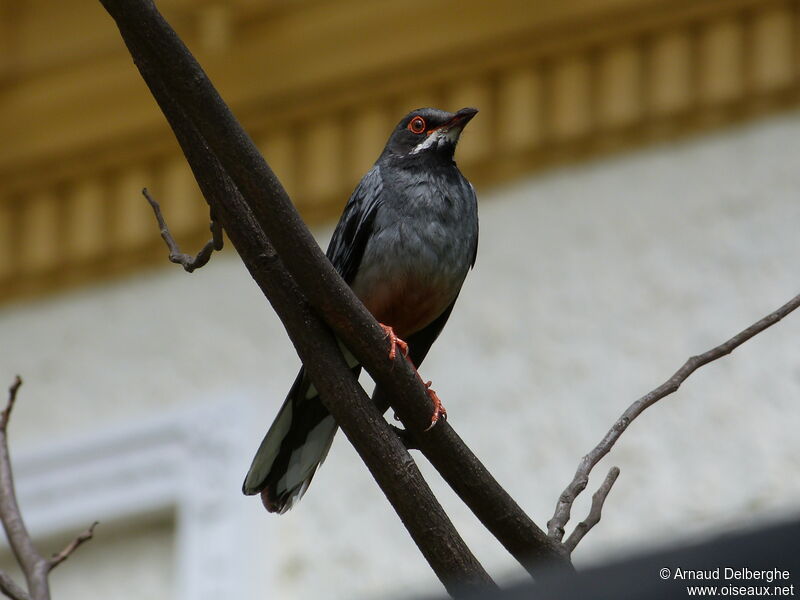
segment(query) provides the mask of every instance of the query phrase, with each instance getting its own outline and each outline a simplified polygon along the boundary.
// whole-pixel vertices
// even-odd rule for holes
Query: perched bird
[[[406,114],[393,131],[380,157],[355,189],[335,229],[326,254],[340,275],[385,329],[392,341],[392,359],[396,343],[417,368],[447,321],[469,269],[475,264],[478,239],[477,201],[473,188],[460,172],[453,157],[462,129],[479,111],[466,107],[455,113],[425,107]],[[312,382],[302,368],[258,450],[242,487],[246,495],[260,494],[268,511],[285,513],[301,498],[328,452],[338,426],[323,405]],[[431,424],[446,414],[433,393],[435,409]],[[354,357],[345,351],[348,363],[356,373],[361,369]]]

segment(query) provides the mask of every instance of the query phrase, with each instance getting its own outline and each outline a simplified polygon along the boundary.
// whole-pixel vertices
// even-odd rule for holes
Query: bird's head
[[[464,108],[455,113],[448,112],[433,108],[422,108],[413,111],[406,115],[398,124],[392,133],[388,141],[384,152],[399,156],[434,156],[447,159],[452,159],[457,142],[464,127],[475,115],[479,111],[474,108]]]

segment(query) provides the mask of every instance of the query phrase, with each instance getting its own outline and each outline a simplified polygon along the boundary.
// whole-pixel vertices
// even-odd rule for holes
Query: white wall
[[[800,114],[792,114],[720,134],[552,172],[481,194],[481,242],[478,259],[451,320],[422,369],[444,400],[453,426],[538,523],[544,526],[581,455],[595,444],[626,405],[670,376],[689,355],[707,350],[800,292],[798,225],[800,221]],[[165,532],[176,526],[178,553],[225,543],[225,553],[196,555],[212,587],[217,560],[226,561],[216,584],[235,581],[261,598],[395,598],[440,587],[346,440],[339,437],[303,502],[289,514],[278,518],[261,510],[257,499],[240,497],[235,486],[293,377],[298,362],[281,327],[234,256],[220,256],[191,277],[174,268],[25,305],[6,306],[0,314],[0,383],[20,372],[26,379],[12,426],[15,456],[43,457],[70,443],[95,448],[98,435],[146,441],[148,428],[186,426],[162,507],[182,515],[156,535],[140,561],[164,572]],[[800,315],[793,315],[726,358],[694,375],[677,394],[659,403],[630,428],[590,485],[595,486],[611,464],[623,472],[607,503],[603,522],[588,536],[574,558],[581,565],[623,551],[798,512],[800,505],[800,344]],[[423,462],[438,495],[478,557],[499,578],[521,571]],[[209,474],[201,486],[220,487],[209,501],[191,510],[194,478],[180,475],[190,469]],[[188,521],[206,519],[219,516],[218,526],[203,539],[185,535]],[[110,522],[143,519],[156,505],[139,512],[122,507]],[[109,576],[77,561],[63,565],[89,579]],[[187,577],[175,577],[176,597],[186,597]],[[119,545],[129,538],[110,525],[108,539]],[[115,597],[140,597],[135,587],[123,587]],[[19,474],[21,489],[36,474],[22,469]],[[208,432],[219,426],[228,432],[215,441]],[[40,535],[60,529],[49,523]],[[240,519],[220,518],[233,510]]]

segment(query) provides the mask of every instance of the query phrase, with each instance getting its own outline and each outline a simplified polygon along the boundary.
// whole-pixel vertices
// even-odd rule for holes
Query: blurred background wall
[[[800,170],[800,2],[789,0],[650,0],[474,1],[172,0],[159,3],[264,153],[324,245],[354,184],[374,161],[398,118],[417,106],[480,107],[455,156],[480,193],[482,234],[478,260],[449,324],[424,366],[463,437],[535,520],[543,526],[579,460],[630,402],[668,377],[689,356],[717,344],[797,294]],[[208,213],[178,149],[105,12],[94,1],[0,3],[0,384],[19,372],[26,379],[11,431],[21,502],[37,541],[54,549],[94,519],[103,521],[95,539],[53,574],[57,597],[215,598],[245,596],[285,598],[399,598],[440,588],[346,440],[340,437],[303,502],[288,515],[276,518],[239,493],[240,480],[298,365],[281,326],[231,250],[191,277],[170,264],[141,187],[151,188],[185,251],[196,251],[208,236]],[[799,358],[797,317],[791,317],[718,364],[711,365],[634,425],[609,459],[623,469],[600,524],[575,555],[578,564],[793,513],[800,507]],[[423,463],[437,493],[480,560],[500,579],[522,572]]]

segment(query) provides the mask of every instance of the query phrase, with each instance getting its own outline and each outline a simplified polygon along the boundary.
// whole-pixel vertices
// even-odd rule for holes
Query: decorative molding
[[[246,596],[249,532],[241,502],[239,476],[248,457],[240,441],[247,427],[249,407],[242,400],[224,404],[202,405],[134,425],[109,428],[81,439],[51,444],[20,455],[14,462],[16,485],[28,527],[34,537],[81,530],[94,520],[104,523],[131,521],[153,513],[174,512],[176,521],[176,589],[181,600],[197,600]]]
[[[397,11],[389,3],[346,0],[333,9],[325,1],[281,2],[262,10],[247,0],[232,3],[226,10],[195,11],[184,1],[174,0],[164,8],[174,13],[178,29],[198,44],[202,59],[307,218],[315,221],[336,214],[357,180],[376,157],[398,115],[418,105],[477,106],[482,110],[459,144],[458,160],[478,185],[505,180],[536,169],[702,131],[800,104],[799,0],[566,0],[531,11],[529,2],[462,3],[458,22],[446,19],[439,39],[426,39],[410,49],[400,34],[405,28],[379,11]],[[118,274],[165,259],[165,254],[140,188],[147,185],[158,197],[181,244],[196,246],[207,238],[207,211],[167,130],[120,48],[101,60],[114,36],[98,34],[96,57],[77,53],[51,72],[38,63],[18,89],[0,90],[0,99],[51,83],[55,102],[63,95],[63,115],[59,104],[51,104],[58,123],[42,108],[41,121],[18,146],[22,157],[51,137],[54,150],[23,159],[7,153],[0,157],[0,301]],[[355,34],[344,40],[334,23],[367,9],[363,19],[349,19],[353,27],[369,27],[388,20],[401,29],[362,38]],[[275,56],[281,37],[303,26],[303,52]],[[83,103],[98,97],[99,124],[85,118]],[[294,63],[326,43],[330,49],[302,69]],[[448,2],[434,2],[424,11],[447,12]],[[34,109],[28,110],[29,121],[37,123]]]

